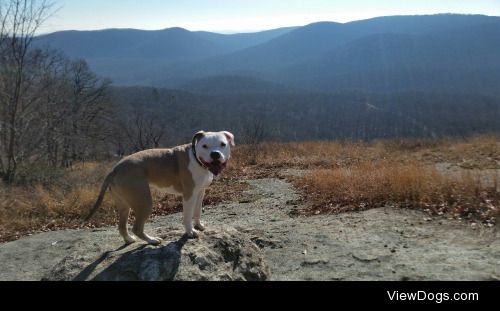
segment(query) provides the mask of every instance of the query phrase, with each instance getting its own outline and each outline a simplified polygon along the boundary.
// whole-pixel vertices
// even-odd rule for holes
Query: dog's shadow
[[[150,247],[146,244],[141,245],[120,255],[116,260],[93,277],[90,277],[98,267],[102,263],[112,255],[130,246],[126,244],[115,250],[106,252],[95,261],[83,269],[77,276],[73,278],[73,281],[149,281],[158,280],[173,280],[177,274],[181,259],[182,248],[189,239],[184,236],[177,241],[168,243],[169,244],[156,247]]]

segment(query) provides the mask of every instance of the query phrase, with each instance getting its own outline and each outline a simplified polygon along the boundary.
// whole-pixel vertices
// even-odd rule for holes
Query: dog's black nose
[[[219,152],[212,152],[210,155],[212,159],[217,160],[219,160],[221,157],[221,153]]]

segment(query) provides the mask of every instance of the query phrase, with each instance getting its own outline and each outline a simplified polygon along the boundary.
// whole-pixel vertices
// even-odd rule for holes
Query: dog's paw
[[[193,230],[194,231],[186,232],[185,235],[188,239],[195,239],[199,238],[199,236],[197,232]]]
[[[136,242],[137,240],[136,238],[130,235],[128,235],[128,236],[124,238],[125,244],[132,244]]]
[[[194,229],[198,230],[199,231],[205,231],[206,228],[201,223],[197,223],[196,225],[195,223]]]
[[[162,241],[162,239],[157,237],[151,237],[147,240],[148,244],[156,246],[156,245],[160,245]]]

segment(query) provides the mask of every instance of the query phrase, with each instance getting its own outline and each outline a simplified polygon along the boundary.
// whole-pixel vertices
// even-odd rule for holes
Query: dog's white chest
[[[204,189],[208,187],[212,182],[214,177],[214,175],[206,169],[200,166],[197,161],[196,161],[192,155],[190,155],[190,162],[188,168],[192,176],[194,183],[195,190],[196,189]]]
[[[207,188],[212,183],[213,179],[213,174],[209,172],[203,176],[200,177],[199,183],[202,188]]]
[[[205,189],[210,186],[212,182],[214,177],[212,173],[204,169],[200,170],[196,170],[196,172],[193,176],[195,187],[197,189]]]

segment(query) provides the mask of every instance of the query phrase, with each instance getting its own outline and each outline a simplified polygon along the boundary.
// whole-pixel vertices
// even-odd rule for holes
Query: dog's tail
[[[103,200],[106,192],[114,176],[114,171],[107,175],[103,183],[98,197],[97,200],[87,216],[82,220],[82,223],[85,223],[89,221],[95,213],[102,203]]]

